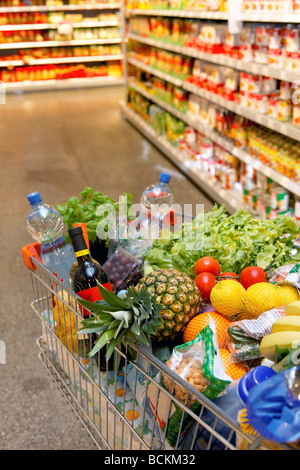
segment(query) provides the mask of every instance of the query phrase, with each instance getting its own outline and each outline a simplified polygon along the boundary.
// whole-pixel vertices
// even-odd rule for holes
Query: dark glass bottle
[[[112,290],[105,271],[97,261],[93,259],[87,246],[83,233],[82,228],[80,226],[69,229],[68,231],[73,247],[75,253],[76,259],[70,270],[70,288],[82,298],[94,302],[102,298],[98,289],[98,282],[108,289]],[[107,365],[105,359],[105,352],[101,350],[96,357],[99,366],[102,371],[107,371]],[[89,316],[89,311],[83,308],[83,318]],[[92,337],[92,344],[96,341],[98,337],[96,335]]]
[[[108,278],[104,270],[96,260],[92,258],[89,250],[87,247],[81,226],[71,228],[68,232],[72,243],[76,258],[76,260],[70,270],[70,281],[71,289],[79,295],[88,289],[96,288],[98,292],[97,281],[102,284],[108,284]],[[91,293],[88,294],[90,297]]]

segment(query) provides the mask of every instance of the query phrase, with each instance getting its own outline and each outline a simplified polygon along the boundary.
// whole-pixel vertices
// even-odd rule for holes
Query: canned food
[[[292,116],[292,111],[293,111],[292,107],[292,103],[291,100],[283,100],[279,99],[277,103],[277,119],[284,122],[290,120]]]
[[[278,188],[274,188],[271,192],[271,209],[276,210],[280,212],[285,211],[287,211],[289,206],[289,193],[284,188],[276,187]]]

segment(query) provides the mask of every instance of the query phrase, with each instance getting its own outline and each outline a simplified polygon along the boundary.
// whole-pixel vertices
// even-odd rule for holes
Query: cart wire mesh
[[[125,347],[115,348],[112,358],[106,362],[105,351],[100,350],[93,358],[88,355],[94,340],[93,334],[78,334],[82,318],[81,307],[78,301],[79,297],[70,290],[36,259],[32,258],[34,268],[30,270],[34,299],[31,305],[33,310],[41,321],[41,337],[37,340],[40,360],[93,440],[99,450],[232,450],[243,449],[252,450],[268,448],[262,439],[242,432],[239,423],[171,370],[145,347],[130,346],[137,353],[133,361]],[[174,392],[176,386],[185,391],[185,402],[179,401]],[[161,379],[166,376],[172,384],[171,391],[166,390]],[[191,397],[199,406],[192,409],[186,405]]]

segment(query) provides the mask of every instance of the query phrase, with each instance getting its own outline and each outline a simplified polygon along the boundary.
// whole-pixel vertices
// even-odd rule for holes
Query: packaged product
[[[292,96],[292,84],[291,82],[281,81],[280,84],[279,99],[284,100],[291,100]]]
[[[279,187],[274,187],[271,192],[271,208],[276,210],[276,209],[280,212],[284,212],[288,210],[289,204],[289,195],[288,191],[283,188]]]
[[[272,324],[284,314],[284,309],[273,309],[261,314],[257,319],[246,319],[231,323],[227,329],[227,347],[231,354],[231,358],[234,363],[242,362],[260,358],[262,357],[259,346],[262,338],[266,335],[272,333]]]
[[[293,109],[292,102],[291,100],[279,99],[278,99],[276,107],[277,111],[277,119],[281,121],[289,121],[292,117],[292,113]]]
[[[298,52],[300,47],[300,40],[299,29],[291,26],[287,28],[287,30],[285,40],[285,46],[286,52]]]
[[[293,107],[293,113],[292,118],[293,120],[293,124],[297,126],[300,126],[300,104],[294,104]]]
[[[216,331],[214,323],[210,316],[209,325],[203,329],[193,341],[177,346],[173,350],[170,359],[165,363],[168,367],[197,392],[210,399],[216,398],[232,380],[225,372],[218,345]],[[188,408],[195,413],[199,411],[202,405],[197,398],[192,392],[188,392],[180,386],[180,382],[174,382],[170,377],[163,373],[157,374],[157,382],[162,384],[168,393],[165,393],[159,389],[157,385],[153,382],[148,386],[148,396],[152,412],[155,416],[162,432],[164,433],[171,448],[181,441],[187,432],[193,421],[192,417],[183,411]]]

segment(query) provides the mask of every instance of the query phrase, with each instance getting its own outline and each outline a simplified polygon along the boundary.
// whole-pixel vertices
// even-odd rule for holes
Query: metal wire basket
[[[238,422],[231,416],[226,415],[224,411],[171,370],[147,349],[131,345],[136,354],[135,360],[130,360],[128,352],[125,348],[115,348],[112,360],[106,362],[102,351],[92,358],[88,354],[93,340],[92,335],[77,335],[82,317],[77,295],[69,289],[46,268],[39,262],[34,244],[24,248],[23,258],[31,276],[33,292],[32,308],[41,321],[42,335],[37,341],[40,351],[39,356],[44,366],[57,385],[99,449],[120,450],[208,450],[265,449],[269,448],[260,437],[243,433]],[[175,385],[185,391],[185,402],[180,401],[174,392]],[[167,377],[172,384],[170,392],[163,385],[162,376]],[[199,405],[193,412],[188,405],[190,397]]]

